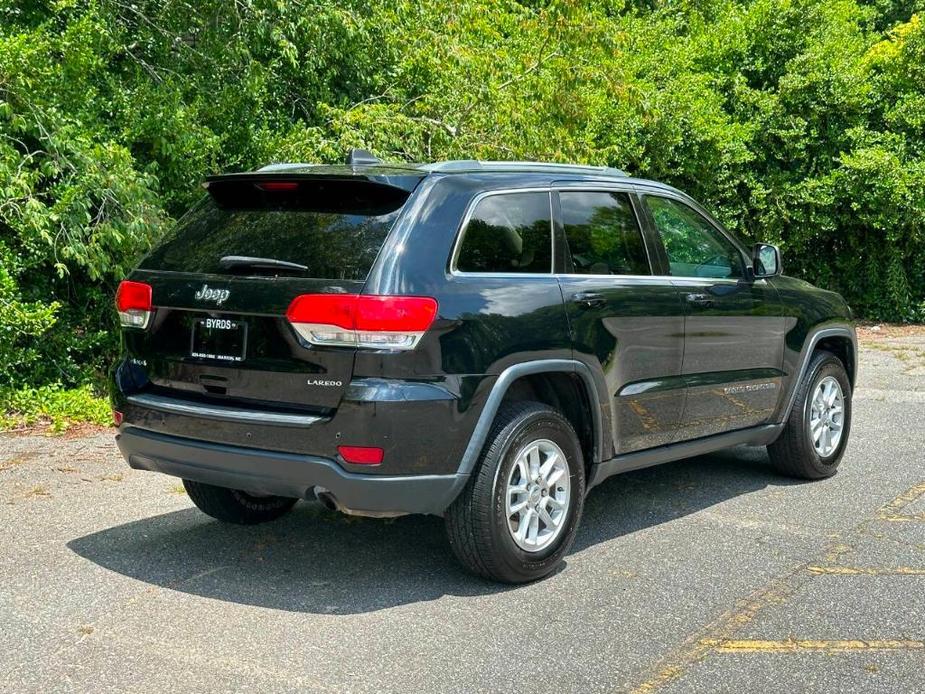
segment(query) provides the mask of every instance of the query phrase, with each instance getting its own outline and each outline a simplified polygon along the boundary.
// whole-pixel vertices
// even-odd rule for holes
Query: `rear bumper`
[[[309,498],[318,487],[329,491],[341,506],[354,511],[377,513],[417,513],[441,515],[466,483],[467,476],[462,474],[436,475],[399,475],[391,476],[358,474],[345,471],[334,461],[321,457],[243,447],[209,442],[169,435],[124,425],[117,436],[118,447],[130,466],[135,469],[154,471],[190,480],[257,493],[270,494],[294,498]]]
[[[122,413],[124,425],[179,438],[244,448],[312,456],[337,462],[342,470],[364,476],[449,475],[459,472],[459,465],[495,376],[465,375],[412,380],[359,378],[351,380],[336,410],[305,411],[295,408],[288,410],[268,408],[267,403],[241,398],[210,397],[204,390],[173,388],[169,382],[162,388],[138,387],[145,377],[140,368],[125,360],[116,370],[111,392],[113,408]],[[339,445],[376,446],[384,450],[384,462],[378,466],[352,465],[338,456]]]

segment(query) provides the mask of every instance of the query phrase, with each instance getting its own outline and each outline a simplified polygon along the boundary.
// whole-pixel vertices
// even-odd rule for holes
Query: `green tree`
[[[925,163],[925,37],[920,0],[653,0],[649,1],[346,0],[336,3],[301,0],[19,0],[0,9],[0,387],[60,383],[70,387],[99,380],[117,349],[110,299],[115,284],[201,193],[199,182],[208,174],[282,160],[337,161],[354,145],[394,160],[457,158],[538,159],[606,164],[675,184],[704,201],[722,221],[747,238],[780,242],[788,271],[843,293],[861,317],[897,320],[925,320]]]

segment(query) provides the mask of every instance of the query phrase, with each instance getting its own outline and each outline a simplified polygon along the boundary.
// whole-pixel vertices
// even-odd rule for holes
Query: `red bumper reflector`
[[[112,415],[115,426],[120,426],[122,422],[124,417],[123,413],[117,410],[112,410]]]
[[[383,448],[375,447],[346,446],[338,446],[338,452],[347,463],[362,465],[377,465],[382,464],[384,453]]]

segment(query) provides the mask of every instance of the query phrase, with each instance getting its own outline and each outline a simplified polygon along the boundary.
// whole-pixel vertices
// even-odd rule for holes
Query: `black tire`
[[[797,386],[797,391],[791,412],[778,439],[768,447],[770,461],[783,474],[797,478],[813,480],[834,476],[841,461],[849,437],[852,411],[851,385],[842,362],[832,353],[821,350],[813,355],[806,373],[802,380]],[[832,453],[823,458],[815,448],[809,425],[813,394],[821,381],[829,376],[833,377],[839,384],[843,397],[843,427],[840,441]]]
[[[582,512],[585,492],[585,476],[583,456],[577,436],[569,421],[554,409],[537,402],[518,402],[501,405],[479,461],[466,486],[444,515],[450,544],[459,561],[471,572],[489,579],[509,583],[524,583],[546,576],[556,568],[573,543]],[[550,545],[537,552],[523,550],[514,542],[505,513],[505,497],[508,481],[518,453],[530,442],[545,439],[556,444],[565,455],[570,481],[569,501],[563,526]]]
[[[223,522],[246,525],[261,523],[277,519],[291,510],[297,499],[275,496],[257,496],[238,490],[216,486],[184,479],[183,483],[189,497],[201,511]]]

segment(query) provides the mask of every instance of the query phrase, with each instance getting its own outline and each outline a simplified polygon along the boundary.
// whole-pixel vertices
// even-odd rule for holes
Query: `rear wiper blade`
[[[246,268],[282,269],[304,271],[308,270],[308,266],[296,263],[272,258],[253,257],[245,256],[229,255],[222,257],[219,261],[219,266],[223,269]]]

